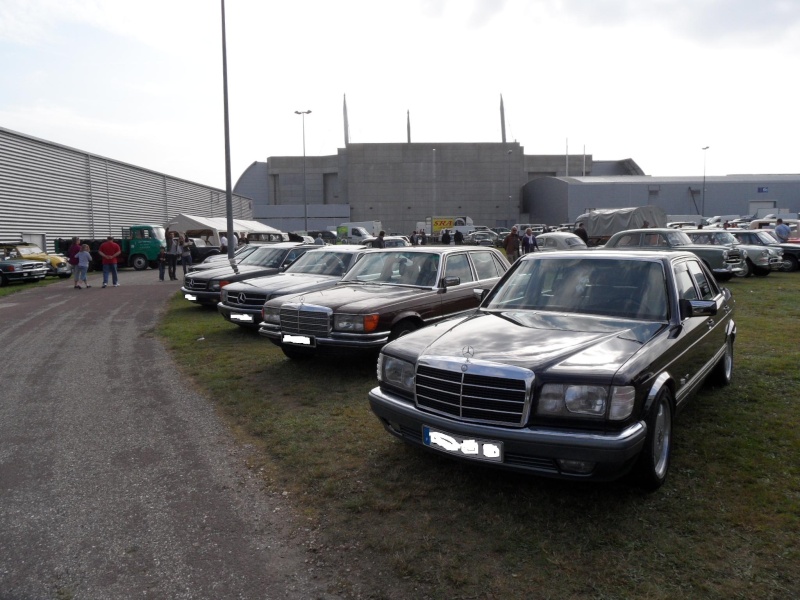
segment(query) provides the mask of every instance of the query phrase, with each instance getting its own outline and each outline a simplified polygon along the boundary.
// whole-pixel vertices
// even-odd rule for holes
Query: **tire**
[[[726,282],[732,279],[733,275],[732,273],[726,273],[722,274],[715,274],[715,279],[722,282]]]
[[[760,268],[756,268],[753,274],[757,277],[765,277],[769,275],[771,271],[770,269]]]
[[[792,272],[797,271],[799,266],[797,257],[790,255],[784,255],[784,261],[781,270],[785,272]]]
[[[310,349],[304,348],[299,348],[291,346],[286,346],[282,345],[281,349],[286,357],[292,360],[307,360],[311,359],[314,355],[314,351]]]
[[[754,266],[750,260],[746,259],[743,264],[743,270],[735,274],[738,277],[743,278],[750,277],[754,272]]]
[[[135,255],[130,258],[130,264],[135,270],[139,271],[147,269],[148,265],[148,261],[144,255]]]
[[[9,285],[9,283],[8,279],[4,276],[0,276],[0,287],[4,287],[8,285]]]
[[[666,480],[670,463],[672,443],[672,424],[673,410],[672,395],[670,389],[664,388],[659,393],[646,420],[647,428],[647,435],[644,446],[640,454],[635,467],[635,476],[638,484],[643,490],[654,491],[661,487]]]
[[[417,324],[410,320],[404,320],[394,326],[391,331],[389,338],[389,342],[404,336],[418,329],[420,327]]]
[[[733,340],[730,337],[726,342],[725,352],[713,369],[709,377],[709,382],[718,387],[724,387],[731,383],[733,368]]]

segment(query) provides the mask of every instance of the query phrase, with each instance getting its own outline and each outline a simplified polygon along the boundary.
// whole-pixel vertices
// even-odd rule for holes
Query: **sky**
[[[595,160],[634,159],[648,176],[800,173],[800,156],[795,147],[800,136],[800,0],[240,0],[226,0],[225,11],[231,174],[233,185],[249,165],[272,156],[303,156],[333,155],[344,146],[343,100],[346,96],[350,143],[406,143],[409,115],[412,143],[501,142],[500,101],[503,97],[507,139],[521,143],[526,154],[591,154]],[[220,0],[0,0],[0,127],[213,187],[226,187],[221,6]]]

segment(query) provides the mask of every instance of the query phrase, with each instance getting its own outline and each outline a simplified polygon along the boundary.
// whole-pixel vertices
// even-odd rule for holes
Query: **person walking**
[[[419,235],[419,244],[422,245],[427,245],[427,235],[424,229],[421,229]]]
[[[67,252],[68,262],[72,267],[74,280],[74,286],[78,289],[79,273],[77,268],[79,260],[75,257],[82,249],[79,237],[72,237],[72,243]]]
[[[511,232],[504,238],[503,247],[506,251],[506,255],[510,263],[516,262],[520,255],[520,239],[517,228],[516,226],[512,226]]]
[[[376,240],[373,242],[372,247],[375,248],[385,248],[385,231],[381,230]]]
[[[460,230],[456,230],[454,236],[454,241],[455,245],[462,245],[464,237],[462,232]]]
[[[182,267],[184,276],[186,278],[187,270],[191,270],[190,268],[192,264],[191,247],[191,241],[187,238],[181,235],[179,238],[179,245]]]
[[[169,240],[166,252],[168,269],[169,276],[170,280],[177,280],[176,273],[177,263],[177,259],[180,254],[180,241],[177,232],[172,232],[172,238]]]
[[[79,252],[75,256],[78,262],[75,268],[77,274],[75,284],[75,289],[81,289],[80,285],[79,285],[82,280],[86,288],[92,287],[88,283],[87,275],[88,269],[92,259],[88,244],[83,244]]]
[[[117,263],[118,257],[121,253],[121,247],[113,240],[113,236],[108,236],[106,241],[101,244],[99,248],[99,253],[102,258],[103,270],[103,281],[102,288],[106,288],[108,283],[109,273],[112,275],[112,282],[114,287],[119,287],[117,267]]]
[[[167,258],[166,249],[162,246],[157,257],[158,268],[159,272],[159,280],[163,282],[167,264]]]
[[[326,244],[325,243],[322,237],[321,233],[318,233],[314,243],[319,246],[323,246]]]
[[[441,240],[444,245],[450,245],[451,240],[451,236],[450,235],[449,230],[444,230],[444,232],[441,237]]]
[[[522,254],[525,254],[539,250],[538,243],[536,237],[533,233],[531,227],[526,228],[525,235],[521,238],[522,250]]]
[[[576,228],[574,231],[575,235],[582,239],[588,247],[589,241],[588,234],[583,224],[584,223],[578,223]]]

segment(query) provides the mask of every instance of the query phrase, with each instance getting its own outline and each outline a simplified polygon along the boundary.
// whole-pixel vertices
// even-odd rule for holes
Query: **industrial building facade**
[[[87,238],[99,238],[109,235],[120,236],[122,228],[139,223],[164,224],[179,213],[226,217],[226,194],[224,190],[212,188],[8,130],[0,127],[0,242],[34,241],[53,251],[55,239],[76,236]],[[233,197],[234,218],[252,219],[252,203],[250,199],[237,195]]]

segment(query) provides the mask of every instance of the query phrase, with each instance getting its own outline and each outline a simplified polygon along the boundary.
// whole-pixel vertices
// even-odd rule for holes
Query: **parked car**
[[[229,264],[229,259],[226,251],[226,253],[212,255],[205,258],[202,263],[192,265],[192,271],[199,271],[223,267]],[[237,263],[256,250],[261,245],[254,243],[248,243],[237,248],[234,252],[234,261]]]
[[[212,256],[220,256],[220,247],[213,244],[203,238],[198,237],[194,238],[189,238],[190,244],[189,244],[191,256],[193,264],[201,263],[208,258]]]
[[[6,259],[0,259],[0,286],[5,286],[15,282],[36,281],[44,279],[47,274],[47,267],[44,262],[35,260],[15,259],[10,258]]]
[[[388,341],[456,314],[473,311],[479,304],[472,288],[491,288],[510,266],[504,256],[495,249],[459,246],[419,246],[368,251],[336,286],[323,291],[269,300],[264,306],[263,319],[259,333],[280,347],[289,358],[307,358],[319,351],[340,352],[344,349],[356,351],[376,351]]]
[[[298,258],[308,251],[319,247],[312,244],[303,245],[296,242],[283,242],[274,244],[260,245],[249,255],[244,258],[233,268],[229,265],[202,271],[189,271],[185,277],[181,291],[186,299],[197,304],[216,307],[220,299],[221,290],[230,283],[257,277],[275,275],[283,271]]]
[[[731,248],[735,247],[741,250],[744,259],[743,270],[736,274],[741,277],[747,277],[751,275],[766,276],[773,270],[780,270],[783,265],[783,253],[781,249],[765,246],[745,244],[740,242],[729,230],[721,229],[683,229],[694,243],[710,245],[717,245]]]
[[[614,480],[633,470],[643,488],[656,489],[666,480],[672,451],[673,419],[708,377],[721,386],[731,382],[736,331],[733,299],[728,289],[720,288],[701,259],[689,252],[588,250],[556,253],[531,253],[521,258],[493,290],[481,292],[485,297],[479,309],[470,315],[448,320],[389,343],[382,349],[378,362],[379,385],[368,394],[371,408],[387,431],[407,443],[452,457],[518,472],[575,480]]]
[[[800,266],[800,244],[786,243],[781,243],[771,230],[765,229],[743,230],[729,229],[728,231],[738,239],[742,243],[753,245],[757,245],[779,249],[783,252],[783,261],[782,270],[788,272],[797,271]]]
[[[475,245],[492,247],[496,246],[498,238],[497,234],[492,231],[484,230],[482,231],[475,231],[465,236],[463,243],[467,245]]]
[[[561,231],[538,234],[536,237],[540,251],[571,250],[587,249],[587,245],[577,234]]]
[[[611,236],[604,247],[608,249],[627,250],[633,249],[659,251],[667,249],[684,250],[696,254],[714,274],[717,279],[725,282],[738,273],[743,272],[743,259],[741,251],[735,248],[725,248],[693,243],[686,233],[681,230],[666,228],[647,228],[622,231]]]
[[[398,235],[391,235],[389,236],[384,236],[385,248],[400,247],[404,247],[411,246],[411,242],[407,237]],[[363,240],[363,246],[367,248],[375,248],[374,243],[377,239],[377,237],[368,237]]]
[[[316,291],[330,288],[338,283],[349,268],[367,251],[362,245],[334,245],[308,251],[288,267],[285,272],[276,275],[249,279],[227,285],[221,291],[221,299],[217,306],[219,312],[228,321],[246,327],[257,329],[261,320],[262,308],[266,301],[282,296]]]
[[[47,271],[47,275],[63,278],[68,278],[72,273],[72,267],[68,262],[66,257],[61,254],[52,254],[45,251],[37,244],[29,243],[5,243],[0,245],[0,252],[3,258],[17,258],[32,261],[41,261],[45,263]]]

